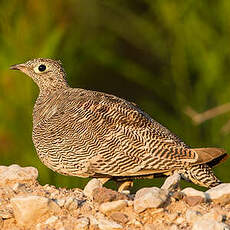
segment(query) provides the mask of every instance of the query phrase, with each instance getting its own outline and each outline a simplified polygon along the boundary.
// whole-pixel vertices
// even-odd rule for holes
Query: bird
[[[147,114],[134,103],[110,94],[79,88],[71,88],[66,81],[66,74],[61,61],[45,58],[36,58],[21,64],[12,65],[10,69],[19,70],[29,76],[38,85],[39,93],[33,109],[33,124],[32,139],[39,158],[50,169],[61,174],[86,178],[98,178],[104,184],[109,180],[113,180],[120,184],[118,190],[120,192],[131,187],[134,179],[143,178],[151,178],[167,176],[177,173],[184,179],[198,185],[209,188],[218,186],[221,182],[213,172],[211,168],[227,159],[228,155],[224,149],[212,147],[202,148],[192,148],[183,142],[180,138]]]

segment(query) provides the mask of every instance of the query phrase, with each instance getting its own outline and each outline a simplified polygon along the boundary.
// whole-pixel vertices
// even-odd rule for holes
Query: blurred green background
[[[3,0],[0,3],[0,164],[9,165],[14,163],[24,166],[33,166],[39,169],[39,179],[42,184],[53,184],[57,186],[76,187],[83,187],[88,180],[58,175],[50,170],[40,162],[35,152],[31,138],[32,126],[32,109],[38,93],[38,88],[30,79],[21,73],[8,70],[10,65],[24,62],[29,59],[40,57],[48,57],[62,60],[66,71],[68,81],[71,86],[96,90],[110,93],[134,102],[153,117],[178,135],[188,144],[195,147],[225,147],[230,153],[230,112],[225,112],[196,126],[185,111],[188,106],[199,113],[230,102],[230,0],[211,1],[131,0],[71,0],[41,1],[27,0],[20,1],[14,0],[9,1]],[[216,175],[224,181],[230,182],[230,160],[215,168]],[[161,178],[152,180],[135,181],[134,191],[141,186],[157,186],[162,182]],[[184,182],[183,186],[193,185]],[[111,182],[106,186],[115,186]]]

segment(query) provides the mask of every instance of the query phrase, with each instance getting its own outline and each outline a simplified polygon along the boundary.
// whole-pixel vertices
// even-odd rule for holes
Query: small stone
[[[51,224],[52,224],[58,220],[58,217],[56,216],[51,216],[51,217],[47,219],[44,223],[44,224],[48,224],[46,225]]]
[[[186,221],[190,223],[193,223],[198,220],[202,217],[202,214],[200,212],[190,209],[188,209],[185,214]]]
[[[108,220],[104,218],[101,218],[97,220],[97,225],[100,230],[112,230],[123,229],[123,226],[113,221]]]
[[[1,210],[3,209],[0,210],[0,217],[3,219],[9,219],[13,217],[13,214],[11,209],[5,208],[6,209]]]
[[[197,196],[201,197],[205,199],[206,197],[204,192],[196,190],[196,189],[189,187],[187,188],[186,188],[181,191],[184,195],[189,197],[190,196]]]
[[[110,216],[110,218],[114,220],[114,221],[124,225],[125,224],[129,221],[129,219],[127,215],[121,212],[113,212]]]
[[[105,214],[110,212],[117,211],[118,211],[127,206],[127,201],[125,200],[116,200],[118,201],[106,202],[101,204],[99,208],[100,211]]]
[[[78,219],[76,227],[76,230],[87,230],[89,227],[90,223],[89,218],[85,217]]]
[[[90,180],[85,187],[83,191],[84,195],[88,197],[92,200],[93,198],[93,193],[94,189],[98,188],[102,188],[102,184],[101,181],[95,178],[94,178]]]
[[[129,198],[126,195],[110,189],[103,187],[102,188],[98,188],[94,189],[92,196],[93,196],[93,201],[99,203],[99,204],[107,202],[109,202],[117,200],[126,200]]]
[[[60,199],[55,200],[56,203],[61,207],[63,207],[65,205],[66,199],[62,198]]]
[[[139,213],[147,209],[148,208],[158,208],[162,206],[164,204],[168,197],[168,193],[166,191],[156,187],[151,187],[153,188],[145,188],[141,189],[136,193],[134,201],[134,210]]]
[[[205,194],[208,200],[214,201],[215,203],[219,203],[226,204],[230,203],[230,183],[224,183],[217,186],[206,191]]]
[[[12,198],[11,201],[15,218],[18,224],[22,226],[27,225],[31,225],[37,222],[40,217],[50,212],[55,212],[60,211],[60,207],[53,201],[50,199],[40,196],[29,196],[25,197],[22,197]]]
[[[192,230],[229,230],[229,228],[226,224],[222,223],[220,223],[212,219],[200,219],[202,220],[197,220],[193,225]]]
[[[179,217],[176,219],[176,223],[179,225],[182,224],[185,220],[183,217]]]
[[[208,212],[203,215],[203,218],[209,219],[213,219],[219,222],[221,222],[225,220],[226,219],[226,215],[223,214],[223,210],[219,209],[219,210],[216,208],[214,208],[212,209]]]
[[[179,184],[181,177],[178,173],[174,173],[173,175],[168,177],[165,181],[163,185],[162,184],[161,189],[168,190],[168,191],[172,191],[176,190],[179,186]]]
[[[13,164],[15,165],[5,166],[0,166],[0,186],[13,185],[16,183],[23,182],[34,181],[37,179],[38,175],[38,171],[36,168],[32,167],[20,167],[19,165]]]
[[[204,198],[199,196],[186,196],[184,199],[185,202],[190,206],[194,206],[199,204],[203,202],[204,202]]]
[[[68,209],[69,210],[77,209],[79,207],[78,200],[74,197],[68,197],[65,202],[64,207]]]

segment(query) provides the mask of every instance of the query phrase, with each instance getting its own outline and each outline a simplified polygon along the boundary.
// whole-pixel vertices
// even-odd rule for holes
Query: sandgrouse
[[[225,150],[220,148],[191,148],[187,145],[174,134],[153,119],[134,104],[118,97],[104,93],[77,88],[72,88],[68,86],[65,77],[66,75],[60,61],[49,59],[37,58],[39,59],[30,60],[23,64],[12,65],[10,69],[20,70],[32,78],[39,88],[40,92],[35,104],[33,112],[33,129],[32,138],[38,155],[41,161],[51,169],[61,174],[82,177],[95,177],[101,179],[103,184],[110,179],[120,182],[119,192],[131,185],[134,178],[152,178],[158,176],[170,175],[177,172],[185,179],[199,185],[207,187],[213,187],[221,183],[213,173],[211,168],[227,158],[227,154]]]

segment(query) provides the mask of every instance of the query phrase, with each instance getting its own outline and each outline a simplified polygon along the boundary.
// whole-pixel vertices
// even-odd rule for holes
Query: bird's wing
[[[156,172],[163,172],[187,163],[193,163],[197,161],[198,157],[197,153],[191,149],[187,148],[184,143],[167,129],[152,119],[142,111],[132,104],[124,100],[114,96],[91,91],[82,91],[81,93],[73,91],[70,95],[65,97],[56,112],[46,121],[47,127],[53,127],[52,132],[55,139],[58,135],[61,137],[57,146],[62,152],[69,151],[66,155],[66,160],[73,161],[87,160],[88,171],[115,176],[142,174],[148,174]],[[46,137],[51,136],[46,131]]]

